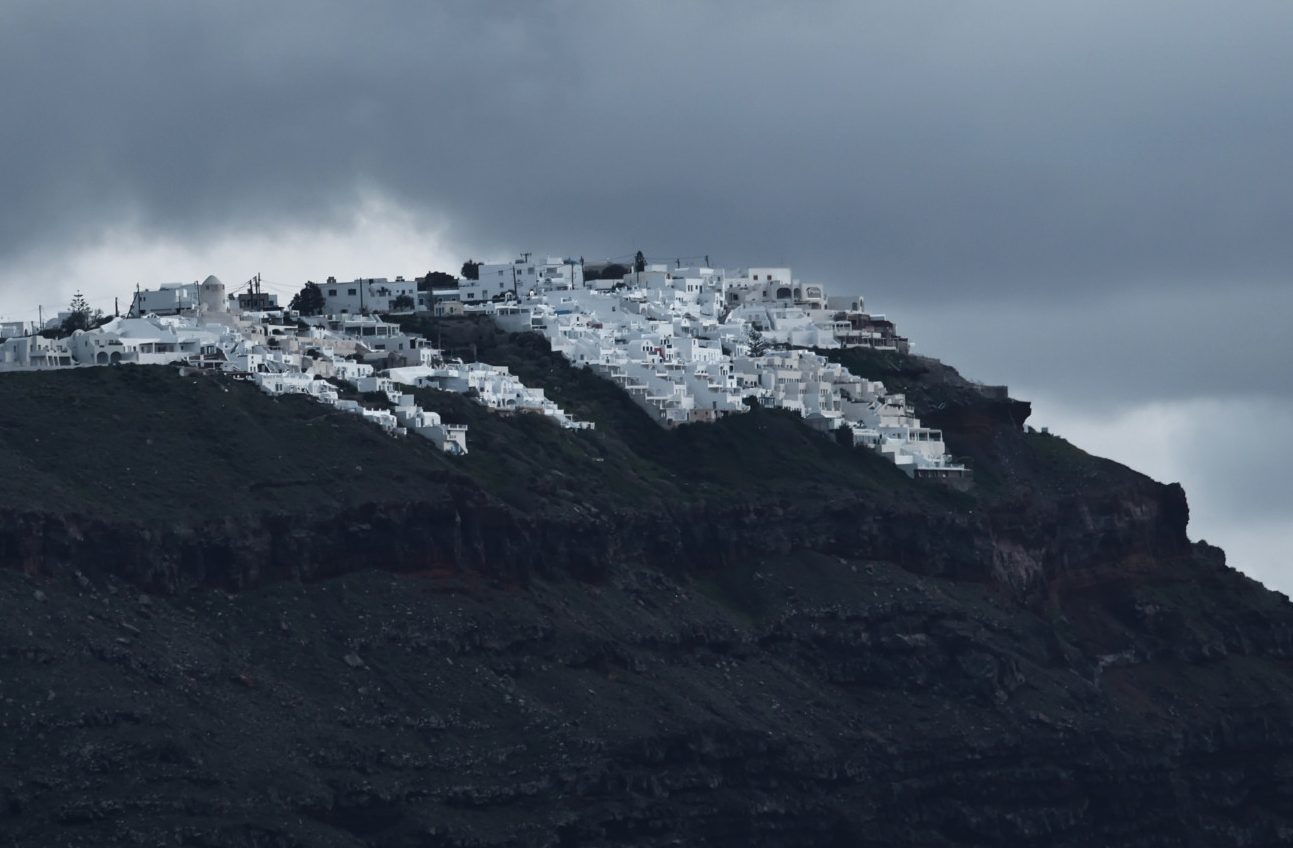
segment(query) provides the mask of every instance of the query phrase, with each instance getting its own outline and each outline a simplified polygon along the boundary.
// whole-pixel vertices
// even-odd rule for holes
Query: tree
[[[78,330],[86,330],[90,329],[90,322],[88,313],[74,311],[64,318],[61,325],[61,331],[65,334],[70,334]]]
[[[619,280],[629,273],[630,269],[623,265],[615,263],[609,263],[601,266],[589,265],[585,267],[584,277],[585,281],[606,280]]]
[[[91,309],[83,294],[78,290],[74,295],[69,304],[69,313],[62,322],[61,329],[64,333],[69,334],[78,330],[88,330],[101,323],[102,316],[101,312]]]
[[[463,265],[461,269],[461,274],[463,278],[471,280],[479,280],[479,270],[481,263],[468,259]]]
[[[458,279],[450,274],[444,272],[434,271],[429,271],[425,276],[417,280],[418,291],[428,291],[434,289],[457,288],[458,284]]]
[[[400,294],[391,301],[391,310],[397,312],[404,312],[413,310],[415,306],[414,298],[407,294]]]
[[[747,341],[750,356],[762,356],[770,349],[771,345],[755,327],[751,325],[748,330]]]
[[[320,315],[326,308],[326,301],[319,285],[311,281],[307,281],[301,291],[294,295],[289,305],[290,309],[304,315]]]
[[[633,270],[638,273],[644,272],[646,269],[646,260],[643,252],[640,250],[635,253]]]

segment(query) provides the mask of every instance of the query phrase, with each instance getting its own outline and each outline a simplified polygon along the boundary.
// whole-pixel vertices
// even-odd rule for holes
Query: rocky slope
[[[1188,541],[1185,493],[1023,427],[1027,404],[986,395],[941,364],[912,357],[843,353],[852,368],[904,391],[976,471],[970,493],[907,479],[877,457],[839,445],[772,410],[666,434],[614,390],[551,355],[541,341],[462,321],[436,330],[537,383],[599,430],[567,434],[531,418],[497,419],[458,397],[424,393],[423,404],[471,425],[472,455],[453,460],[303,401],[266,399],[247,386],[152,369],[104,369],[0,379],[0,778],[0,841],[23,845],[401,846],[478,845],[1267,845],[1293,843],[1293,607],[1227,566],[1219,550]]]

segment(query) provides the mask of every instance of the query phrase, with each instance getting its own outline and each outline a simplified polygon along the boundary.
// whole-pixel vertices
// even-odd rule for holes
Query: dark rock
[[[448,461],[338,423],[377,479],[313,481],[259,513],[220,510],[256,494],[271,502],[284,478],[306,480],[330,455],[316,448],[296,467],[292,405],[138,369],[102,369],[116,388],[150,394],[149,413],[208,412],[183,421],[177,453],[217,476],[244,454],[273,456],[259,478],[243,467],[198,510],[144,523],[115,511],[116,503],[61,509],[0,504],[0,844],[26,845],[385,846],[583,845],[1256,846],[1293,841],[1293,612],[1288,601],[1230,569],[1217,549],[1188,542],[1185,493],[1021,428],[1027,406],[976,389],[928,359],[857,360],[914,398],[976,469],[971,493],[920,484],[768,411],[706,429],[639,429],[635,411],[527,341],[482,339],[540,383],[600,416],[598,436],[542,431],[542,422],[480,420],[501,464],[482,456],[420,478],[408,466]],[[230,427],[197,438],[218,414],[257,422],[257,437],[225,453]],[[32,605],[32,579],[81,587],[50,605]],[[78,427],[98,415],[84,390]],[[153,429],[153,453],[169,449],[162,430]],[[170,508],[136,492],[136,508]],[[3,403],[0,416],[41,409]],[[534,503],[528,480],[549,488]]]

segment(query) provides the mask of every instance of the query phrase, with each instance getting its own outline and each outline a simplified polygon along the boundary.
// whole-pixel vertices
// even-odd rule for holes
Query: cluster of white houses
[[[361,314],[286,317],[282,310],[241,310],[214,276],[200,283],[175,285],[136,294],[128,315],[60,338],[42,336],[22,327],[0,341],[0,372],[131,364],[178,364],[185,367],[218,370],[252,382],[270,395],[301,394],[345,412],[359,415],[394,435],[413,433],[428,438],[448,454],[467,453],[467,426],[444,422],[438,413],[420,408],[406,388],[430,388],[470,394],[483,406],[502,413],[530,413],[544,415],[567,429],[586,429],[593,425],[572,418],[539,389],[526,386],[505,367],[448,359],[425,339],[377,317]],[[379,406],[341,397],[347,386],[352,393],[384,395],[387,403]]]
[[[923,427],[902,394],[888,393],[881,382],[863,379],[812,350],[857,346],[906,352],[909,344],[884,317],[865,313],[862,298],[831,298],[822,285],[801,283],[786,267],[761,267],[727,271],[706,267],[649,265],[614,279],[583,280],[572,263],[550,260],[522,278],[531,284],[508,296],[466,307],[490,312],[505,330],[541,332],[572,364],[588,368],[618,384],[663,426],[706,421],[748,410],[748,400],[801,413],[810,425],[825,431],[846,429],[853,443],[879,451],[911,476],[960,477],[967,471],[948,457],[940,430]],[[506,277],[505,266],[485,265],[478,270],[482,282]]]
[[[437,315],[488,314],[505,330],[541,332],[565,358],[618,384],[663,427],[706,421],[749,410],[749,402],[796,411],[818,430],[845,430],[854,444],[879,451],[911,476],[956,477],[966,472],[947,455],[940,431],[923,426],[901,394],[888,393],[882,383],[861,378],[813,350],[857,346],[906,352],[909,344],[883,316],[866,313],[861,297],[831,297],[821,285],[798,281],[787,267],[754,267],[730,271],[702,266],[644,265],[612,278],[586,273],[582,261],[552,257],[532,261],[528,255],[514,262],[481,265],[456,288],[419,290],[418,280],[370,278],[319,284],[326,314],[322,317],[287,315],[257,287],[233,297],[216,278],[135,292],[127,316],[61,339],[28,334],[0,340],[0,371],[134,363],[174,363],[222,370],[250,380],[271,394],[299,393],[366,418],[390,432],[422,434],[450,453],[466,453],[466,429],[419,407],[404,389],[426,387],[469,394],[499,413],[538,413],[571,430],[593,426],[570,417],[539,388],[527,387],[504,367],[448,359],[427,340],[373,316],[380,312],[423,312]],[[390,406],[378,410],[341,397],[340,386],[384,394]]]

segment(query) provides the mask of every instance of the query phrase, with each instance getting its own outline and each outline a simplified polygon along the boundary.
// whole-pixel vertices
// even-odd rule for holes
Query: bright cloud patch
[[[92,306],[111,313],[115,296],[125,309],[137,284],[150,289],[163,282],[188,282],[216,274],[231,290],[258,272],[283,303],[309,278],[320,282],[330,275],[343,279],[372,276],[419,276],[432,269],[456,273],[463,259],[444,245],[436,225],[374,194],[365,197],[349,216],[333,225],[305,229],[287,224],[263,230],[227,230],[207,238],[175,238],[150,232],[130,222],[113,226],[94,240],[53,258],[48,252],[24,257],[0,271],[0,315],[11,320],[36,320],[39,304],[47,317],[66,307],[75,290],[83,291]]]

